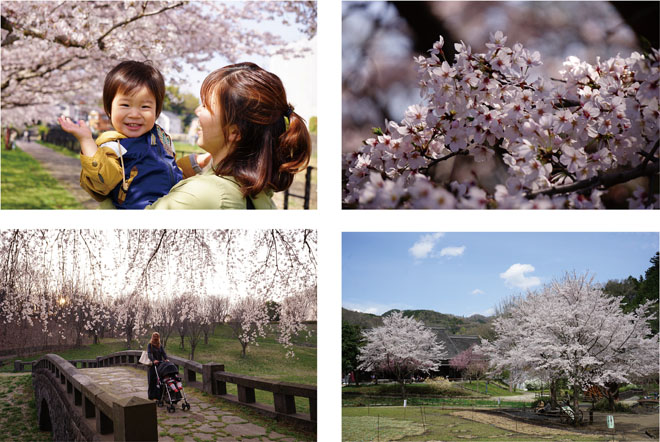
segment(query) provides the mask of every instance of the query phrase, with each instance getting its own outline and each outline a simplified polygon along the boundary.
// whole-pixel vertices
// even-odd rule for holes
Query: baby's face
[[[148,132],[153,128],[156,118],[156,100],[154,96],[147,87],[143,87],[128,94],[124,92],[117,92],[112,102],[111,109],[111,122],[115,130],[130,138],[138,137]]]

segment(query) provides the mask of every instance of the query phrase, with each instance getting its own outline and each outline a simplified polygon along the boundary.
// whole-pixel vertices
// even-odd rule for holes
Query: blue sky
[[[500,300],[507,296],[541,288],[543,284],[563,276],[566,271],[581,273],[589,270],[597,282],[643,275],[650,265],[649,260],[658,251],[659,233],[373,233],[357,233],[349,232],[342,235],[342,304],[344,308],[379,314],[393,308],[406,309],[429,309],[461,316],[468,316],[475,313],[489,315]]]

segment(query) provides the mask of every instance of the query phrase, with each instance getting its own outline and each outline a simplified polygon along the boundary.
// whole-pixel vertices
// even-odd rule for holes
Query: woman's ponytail
[[[311,139],[304,119],[292,110],[288,118],[289,124],[288,129],[280,135],[275,158],[277,163],[274,165],[279,173],[274,178],[271,184],[274,191],[281,191],[287,189],[291,184],[295,174],[300,172],[307,167],[311,154]]]

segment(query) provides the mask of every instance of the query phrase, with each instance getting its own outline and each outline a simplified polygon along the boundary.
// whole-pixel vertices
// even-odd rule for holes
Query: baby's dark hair
[[[253,63],[239,63],[222,68],[211,73],[203,82],[200,94],[203,105],[212,112],[214,108],[211,104],[216,103],[220,110],[220,120],[225,139],[229,139],[228,131],[230,126],[235,125],[241,138],[231,146],[228,154],[215,168],[216,174],[234,177],[239,183],[244,196],[254,196],[268,186],[278,192],[289,188],[296,173],[306,168],[311,155],[311,141],[304,119],[294,112],[292,107],[287,101],[285,89],[279,77]]]
[[[128,61],[124,61],[115,66],[106,76],[103,91],[103,103],[106,114],[110,117],[112,102],[115,96],[118,92],[128,94],[142,87],[147,87],[154,96],[156,101],[156,117],[160,116],[165,94],[165,88],[164,79],[159,70],[154,67],[148,62]]]

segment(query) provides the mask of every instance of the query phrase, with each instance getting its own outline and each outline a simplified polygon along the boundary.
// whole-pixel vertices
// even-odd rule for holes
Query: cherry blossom
[[[203,335],[206,341],[215,324],[238,322],[243,329],[237,335],[247,345],[263,335],[269,326],[265,306],[266,301],[276,301],[282,306],[281,321],[272,327],[289,356],[293,356],[293,338],[308,331],[304,321],[316,321],[316,232],[309,230],[234,231],[230,230],[148,230],[0,230],[0,250],[4,258],[0,263],[0,341],[16,340],[21,345],[29,346],[22,334],[33,328],[54,339],[60,344],[81,345],[83,338],[90,335],[96,342],[104,333],[123,338],[128,348],[145,345],[152,330],[160,331],[165,344],[173,331],[178,331],[182,347],[188,342],[191,360]],[[248,306],[241,311],[244,298]]]
[[[483,341],[479,351],[488,356],[492,370],[496,372],[514,369],[523,372],[526,378],[540,378],[554,380],[565,378],[577,393],[593,385],[605,386],[608,382],[629,383],[639,377],[658,372],[658,335],[652,336],[647,322],[651,301],[647,302],[631,313],[623,313],[621,306],[622,297],[606,296],[588,275],[567,274],[562,280],[552,282],[539,291],[531,293],[515,302],[505,313],[493,322],[497,337],[493,342]],[[573,395],[577,407],[578,394]]]
[[[657,185],[658,165],[659,122],[658,92],[660,53],[656,50],[649,54],[632,53],[627,59],[619,56],[591,65],[573,56],[566,58],[558,79],[530,78],[527,68],[541,64],[540,53],[529,51],[516,42],[512,48],[505,46],[507,38],[501,31],[492,34],[485,53],[476,53],[464,42],[455,45],[457,53],[453,65],[444,58],[442,37],[430,51],[430,56],[416,58],[422,101],[409,107],[401,123],[389,122],[355,152],[345,155],[343,165],[347,178],[344,183],[344,204],[349,208],[439,208],[430,189],[442,189],[453,198],[443,197],[444,208],[605,208],[603,197],[613,185],[637,181],[628,201],[631,208],[659,208]],[[466,157],[478,164],[489,165],[497,182],[473,170],[469,175],[448,178],[437,170],[440,163]]]
[[[384,373],[392,376],[401,384],[403,393],[405,393],[403,381],[416,372],[427,372],[438,369],[442,359],[446,357],[443,343],[437,341],[435,333],[413,318],[403,316],[402,312],[394,312],[383,319],[383,325],[364,331],[364,335],[366,343],[360,350],[357,360],[361,362],[358,368],[362,370]]]
[[[33,1],[3,1],[1,6],[2,22],[2,78],[1,89],[3,124],[18,127],[58,116],[55,104],[95,104],[100,99],[104,76],[120,59],[149,60],[175,82],[183,81],[185,74],[183,67],[188,64],[199,70],[209,70],[205,63],[219,54],[234,62],[249,54],[268,56],[276,54],[291,57],[300,54],[288,47],[284,38],[250,24],[276,22],[285,27],[294,27],[310,38],[316,34],[316,1],[213,2],[161,1],[98,1],[92,2],[74,1],[41,2]]]

